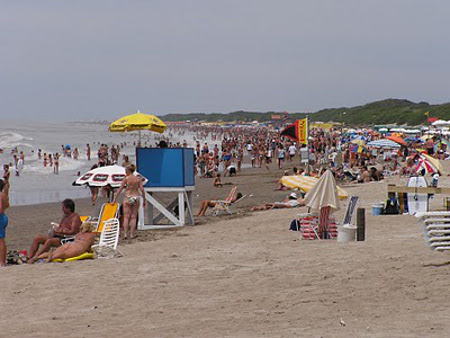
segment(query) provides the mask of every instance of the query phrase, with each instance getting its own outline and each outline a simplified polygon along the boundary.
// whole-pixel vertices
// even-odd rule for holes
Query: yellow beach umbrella
[[[316,184],[319,180],[318,178],[307,176],[283,176],[280,180],[281,184],[292,189],[300,189],[304,193],[309,192]],[[344,189],[337,187],[339,199],[344,199],[348,197],[348,193]]]
[[[109,131],[114,132],[120,132],[139,131],[139,145],[141,142],[141,130],[148,130],[159,133],[163,133],[167,127],[165,123],[160,119],[154,115],[144,114],[139,111],[137,113],[125,116],[120,118],[114,122],[109,125]]]

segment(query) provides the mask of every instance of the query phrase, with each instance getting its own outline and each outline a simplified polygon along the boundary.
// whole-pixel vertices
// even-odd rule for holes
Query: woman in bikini
[[[56,259],[65,259],[69,258],[76,257],[86,252],[90,251],[91,247],[94,243],[94,241],[96,234],[92,233],[93,229],[91,223],[84,223],[81,227],[80,232],[76,234],[73,242],[69,242],[57,248],[53,253],[47,252],[39,256],[36,260],[46,258],[49,263]]]
[[[113,203],[116,203],[116,199],[124,188],[125,190],[125,197],[123,200],[123,210],[124,216],[123,220],[124,234],[124,239],[128,239],[128,233],[130,234],[130,238],[135,238],[135,233],[137,217],[140,203],[140,199],[139,190],[144,197],[145,194],[141,177],[136,176],[134,175],[135,167],[132,163],[126,169],[126,176],[123,181],[114,199]],[[145,197],[143,200],[143,205],[145,208],[146,202]]]

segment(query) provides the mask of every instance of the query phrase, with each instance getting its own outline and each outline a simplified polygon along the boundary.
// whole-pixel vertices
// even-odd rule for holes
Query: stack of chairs
[[[415,216],[419,218],[419,224],[422,229],[423,236],[426,246],[435,251],[443,251],[450,250],[450,212],[425,212],[421,213],[417,213]]]
[[[302,240],[309,240],[324,239],[319,232],[319,214],[303,213],[305,214],[298,214],[296,219],[297,231],[300,231]],[[338,234],[337,226],[336,222],[333,217],[328,216],[328,227],[326,232],[328,239],[336,239]]]

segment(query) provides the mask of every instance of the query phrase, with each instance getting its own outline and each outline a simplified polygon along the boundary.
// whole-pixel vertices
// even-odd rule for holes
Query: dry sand
[[[246,171],[241,177],[223,180],[235,182],[247,196],[236,208],[238,215],[197,219],[197,225],[185,227],[176,231],[146,231],[137,241],[121,244],[122,258],[107,260],[100,259],[60,264],[44,264],[13,266],[0,270],[1,337],[54,337],[63,335],[69,337],[110,337],[123,336],[146,337],[212,337],[219,336],[242,337],[287,337],[294,336],[343,337],[356,336],[401,337],[448,336],[449,324],[450,297],[447,293],[450,268],[448,254],[432,252],[424,245],[416,219],[411,216],[371,216],[371,204],[386,199],[386,181],[346,187],[350,194],[361,196],[366,212],[367,233],[365,242],[339,243],[335,241],[300,241],[298,233],[288,231],[290,221],[305,208],[265,211],[251,214],[248,210],[251,205],[283,199],[287,192],[274,191],[280,171],[268,173],[262,169]],[[8,212],[10,219],[7,242],[10,249],[27,249],[35,234],[46,230],[50,221],[59,220],[61,213],[59,204],[13,207]],[[214,189],[211,180],[197,180],[196,203],[206,197],[225,197],[230,188]],[[80,214],[93,212],[87,200],[76,200]],[[433,209],[442,208],[442,198],[437,196],[433,200]],[[335,217],[341,221],[343,214],[342,209]],[[446,176],[441,183],[450,183]]]

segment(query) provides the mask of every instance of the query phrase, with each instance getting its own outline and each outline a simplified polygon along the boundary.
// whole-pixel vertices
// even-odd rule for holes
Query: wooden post
[[[365,209],[363,208],[358,208],[357,211],[357,241],[364,241],[365,239]]]
[[[400,214],[403,214],[404,212],[404,193],[398,193],[399,204]]]

